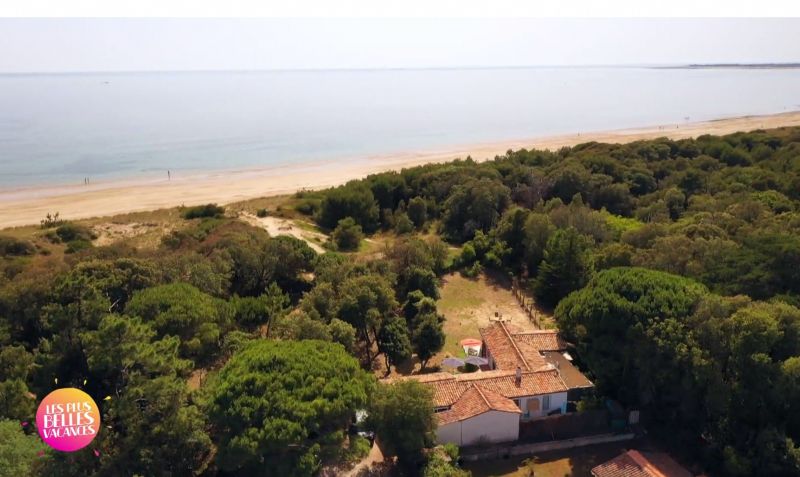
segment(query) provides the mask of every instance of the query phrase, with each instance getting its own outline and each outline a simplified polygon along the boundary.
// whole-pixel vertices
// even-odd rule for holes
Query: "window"
[[[546,411],[550,409],[550,395],[544,395],[542,399],[542,411]]]

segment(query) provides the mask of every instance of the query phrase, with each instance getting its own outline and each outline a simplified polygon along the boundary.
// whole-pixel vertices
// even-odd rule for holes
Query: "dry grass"
[[[497,314],[506,319],[510,319],[513,326],[525,330],[532,330],[536,328],[530,321],[512,293],[509,279],[499,274],[483,274],[473,280],[456,273],[443,277],[440,299],[437,304],[439,310],[446,318],[444,329],[446,336],[445,348],[431,360],[430,366],[437,366],[446,356],[462,356],[463,351],[459,343],[466,338],[480,338],[479,329],[488,325],[491,319]]]
[[[592,468],[617,456],[632,446],[630,442],[597,445],[561,451],[542,453],[533,457],[523,456],[500,460],[482,461],[466,464],[465,468],[472,472],[473,477],[528,477],[534,475],[538,477],[590,477]],[[531,468],[530,462],[534,463]]]

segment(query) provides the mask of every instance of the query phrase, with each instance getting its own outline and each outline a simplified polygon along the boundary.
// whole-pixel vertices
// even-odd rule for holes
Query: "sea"
[[[549,67],[335,70],[0,74],[0,190],[43,185],[81,184],[85,180],[98,181],[183,174],[242,169],[413,152],[463,145],[576,133],[691,122],[739,116],[778,113],[800,109],[800,68],[699,68],[630,66],[622,67]]]

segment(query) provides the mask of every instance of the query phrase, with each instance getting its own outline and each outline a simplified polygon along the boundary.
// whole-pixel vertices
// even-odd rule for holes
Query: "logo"
[[[95,401],[87,394],[81,390],[74,388],[60,388],[47,395],[40,404],[37,411],[36,420],[39,435],[45,443],[55,450],[67,452],[73,452],[88,446],[96,436],[100,426],[100,413]]]

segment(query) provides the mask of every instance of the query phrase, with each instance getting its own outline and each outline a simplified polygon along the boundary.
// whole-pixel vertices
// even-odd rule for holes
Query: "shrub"
[[[182,217],[185,219],[208,218],[212,218],[223,217],[225,210],[225,208],[212,203],[211,204],[207,204],[188,208],[182,211]]]
[[[55,230],[55,234],[61,242],[67,243],[78,240],[89,242],[98,237],[87,227],[69,222],[65,222]],[[49,233],[47,237],[52,237]]]
[[[92,244],[90,241],[82,239],[78,239],[67,242],[67,246],[64,252],[69,254],[78,252],[85,249],[92,248]]]
[[[266,217],[268,216],[268,212],[266,208],[260,208],[262,209],[258,209],[256,213],[257,217],[262,218]]]
[[[31,255],[35,252],[35,248],[32,243],[9,236],[0,236],[0,256],[16,256]]]
[[[44,238],[46,238],[50,243],[57,244],[61,242],[60,238],[58,236],[55,231],[56,230],[49,230],[43,234]]]
[[[466,243],[463,248],[457,260],[463,265],[468,266],[476,262],[477,257],[475,247],[470,243]]]
[[[176,250],[181,247],[182,244],[187,242],[191,240],[191,237],[184,231],[173,230],[168,234],[162,237],[161,240],[162,245],[171,250]]]
[[[410,219],[406,212],[400,212],[395,214],[394,218],[395,222],[395,230],[397,234],[407,234],[411,233],[414,229],[414,223]]]
[[[367,439],[358,435],[350,436],[349,445],[345,458],[349,462],[356,462],[361,460],[367,456],[371,449],[371,444]]]
[[[363,237],[363,234],[361,226],[357,224],[353,218],[347,217],[339,221],[332,235],[333,242],[338,250],[345,251],[357,250]]]
[[[320,208],[321,201],[318,199],[304,199],[298,203],[295,207],[297,211],[305,215],[315,215]]]
[[[474,278],[481,274],[483,270],[483,268],[480,262],[476,261],[471,266],[467,268],[463,271],[463,275],[469,278]]]
[[[65,222],[60,218],[58,211],[54,214],[47,213],[46,217],[40,221],[40,225],[42,229],[50,228],[55,227],[60,225]]]

